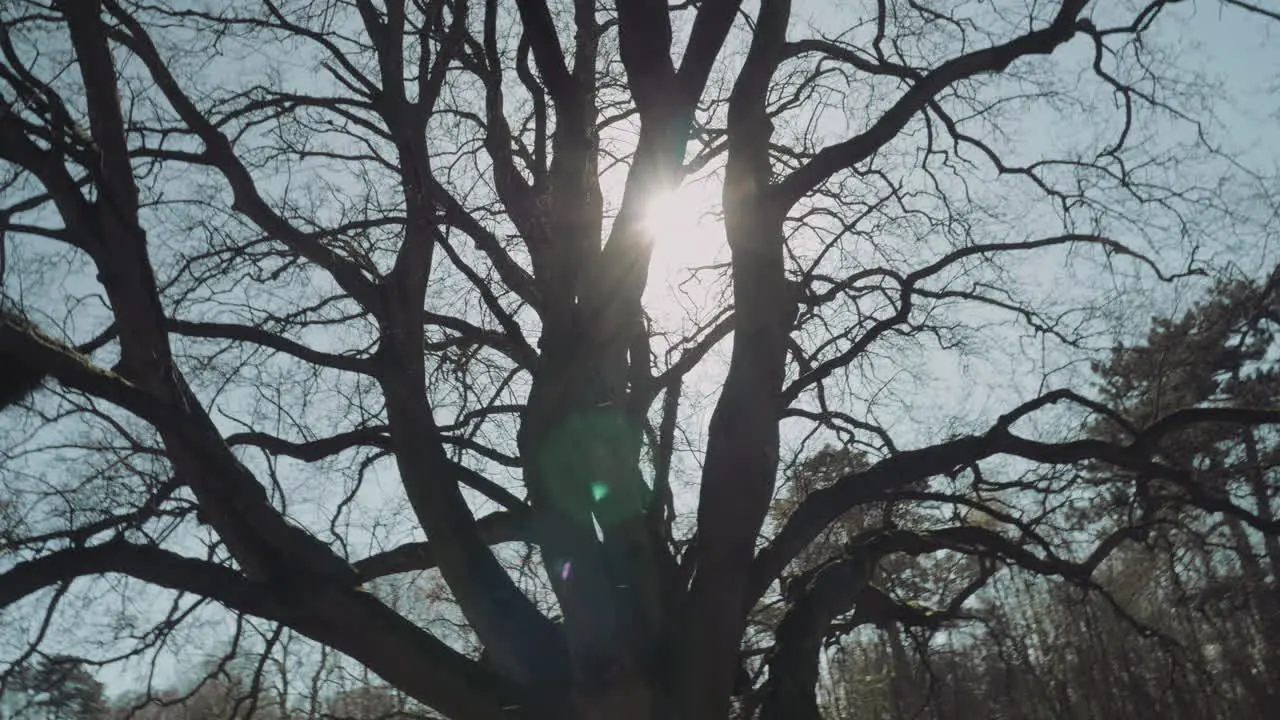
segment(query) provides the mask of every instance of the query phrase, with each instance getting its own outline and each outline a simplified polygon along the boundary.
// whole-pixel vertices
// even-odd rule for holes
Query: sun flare
[[[639,222],[653,244],[646,295],[646,306],[654,318],[664,322],[678,322],[683,318],[699,315],[713,304],[713,280],[708,272],[699,274],[694,270],[717,263],[726,247],[723,227],[720,215],[720,186],[710,178],[699,182],[689,183],[676,190],[657,194],[645,204]]]
[[[719,188],[709,181],[682,186],[678,190],[659,193],[646,203],[640,221],[645,232],[654,244],[650,268],[651,284],[678,284],[688,279],[688,271],[692,268],[713,263],[724,244],[723,230],[719,214]]]
[[[707,198],[699,197],[700,193],[689,192],[683,188],[681,190],[660,192],[646,203],[641,222],[647,234],[651,236],[656,244],[661,245],[696,240],[697,235],[704,230],[704,224],[712,220],[711,215],[712,208],[705,202]]]

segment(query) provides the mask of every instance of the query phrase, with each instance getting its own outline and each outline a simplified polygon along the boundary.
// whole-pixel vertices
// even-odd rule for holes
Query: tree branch
[[[365,581],[392,574],[429,570],[437,566],[436,552],[430,541],[409,543],[356,561],[353,565]],[[476,531],[485,542],[492,545],[521,540],[530,540],[529,516],[527,512],[500,511],[480,518],[476,522]]]
[[[1089,0],[1064,0],[1051,24],[1046,28],[1028,33],[1008,42],[955,57],[925,74],[867,130],[853,138],[822,149],[810,160],[787,176],[775,188],[773,194],[782,206],[788,208],[837,172],[851,168],[871,156],[896,136],[911,119],[943,91],[955,83],[980,74],[1002,71],[1020,57],[1036,54],[1048,54],[1071,39],[1077,31],[1076,20]]]
[[[285,599],[278,590],[249,580],[226,566],[182,556],[155,547],[135,545],[120,539],[99,545],[62,550],[18,564],[0,575],[0,608],[4,608],[48,586],[88,575],[120,573],[158,586],[214,599],[232,610],[292,625],[308,636],[344,651],[420,700],[451,716],[497,720],[511,717],[502,707],[512,701],[513,690],[469,659],[406,620],[366,593],[323,585],[293,588]]]
[[[968,436],[916,450],[900,452],[809,494],[789,517],[775,539],[756,556],[749,600],[755,602],[792,559],[830,524],[854,506],[899,487],[1004,454],[1055,466],[1095,461],[1171,480],[1188,492],[1194,501],[1205,509],[1241,517],[1263,531],[1276,532],[1278,528],[1220,498],[1214,498],[1179,470],[1153,461],[1157,441],[1174,430],[1196,424],[1226,422],[1268,424],[1280,424],[1280,410],[1257,410],[1222,408],[1196,408],[1180,410],[1144,429],[1132,444],[1125,446],[1092,439],[1058,443],[1044,443],[1019,437],[1010,432],[1008,426],[1034,409],[1047,405],[1046,396],[1062,401],[1066,396],[1051,394],[1031,400],[1001,417],[988,433],[978,436]]]
[[[564,102],[567,94],[571,91],[571,77],[565,61],[565,57],[558,40],[554,23],[545,0],[517,0],[517,4],[524,27],[526,37],[529,39],[535,61],[544,84],[555,103],[560,104]]]

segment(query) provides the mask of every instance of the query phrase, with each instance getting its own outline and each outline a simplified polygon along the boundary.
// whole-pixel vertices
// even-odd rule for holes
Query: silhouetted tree
[[[1099,591],[1106,560],[1175,516],[1107,513],[1152,488],[1207,518],[1240,520],[1252,540],[1277,533],[1250,500],[1204,480],[1167,446],[1187,433],[1248,432],[1280,421],[1276,406],[1187,403],[1100,437],[1096,420],[1121,412],[1056,370],[1087,360],[1135,294],[1179,290],[1157,282],[1259,262],[1271,179],[1218,142],[1219,81],[1180,36],[1208,26],[1179,15],[1177,3],[879,1],[859,7],[762,2],[367,0],[11,0],[0,5],[0,223],[6,245],[0,362],[48,377],[5,388],[1,480],[20,521],[4,526],[0,605],[23,647],[96,639],[103,660],[187,656],[204,628],[225,628],[261,660],[240,695],[257,697],[286,630],[364,666],[398,691],[455,720],[816,719],[826,646],[847,633],[879,633],[874,660],[890,713],[915,713],[902,694],[929,679],[911,660],[943,628],[971,617],[981,589],[1011,566],[1062,583],[1054,592]],[[779,464],[831,444],[837,465],[779,506]],[[716,187],[708,222],[675,238],[665,216],[701,182]],[[928,371],[982,356],[1001,374],[983,383],[957,370],[932,383]],[[1276,14],[1251,3],[1222,0],[1221,12],[1268,23]],[[703,244],[713,249],[670,278],[661,260]],[[396,583],[425,572],[427,597],[397,604]],[[1228,224],[1244,242],[1231,249],[1214,239]],[[1195,250],[1208,245],[1224,264],[1198,265]]]
[[[11,714],[0,716],[17,720],[100,720],[105,717],[106,707],[103,684],[97,680],[81,659],[67,656],[47,656],[33,663],[18,668],[5,689],[5,695],[17,695],[9,704]]]

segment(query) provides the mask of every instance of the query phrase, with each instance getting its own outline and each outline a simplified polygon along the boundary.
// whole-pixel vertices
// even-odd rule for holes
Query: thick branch
[[[355,562],[354,566],[364,581],[392,574],[429,570],[437,566],[436,553],[430,541],[410,543],[376,554]],[[529,517],[527,512],[502,511],[479,518],[476,522],[476,531],[486,543],[495,544],[530,539]]]
[[[665,0],[617,0],[616,4],[618,16],[620,51],[630,90],[643,119],[656,107],[670,103],[683,104],[678,94],[674,97],[676,73],[670,55],[672,36],[669,11]]]
[[[682,711],[689,717],[724,717],[734,682],[734,659],[738,652],[745,621],[743,607],[756,540],[772,496],[778,461],[781,387],[785,374],[786,339],[792,318],[784,316],[786,285],[781,212],[762,193],[769,180],[768,142],[771,126],[766,113],[767,90],[782,53],[791,7],[789,0],[765,0],[760,6],[754,35],[729,103],[729,148],[724,195],[727,238],[731,249],[734,287],[734,346],[725,382],[710,421],[697,518],[698,543],[694,553],[696,568],[690,591],[688,622],[680,655]]]
[[[248,343],[261,346],[296,358],[313,365],[368,375],[373,373],[373,364],[366,358],[332,354],[316,350],[262,328],[231,323],[199,322],[172,319],[165,322],[166,330],[188,337],[216,338]]]
[[[543,81],[554,101],[558,104],[563,102],[566,94],[570,92],[571,77],[565,61],[565,57],[558,40],[554,23],[545,0],[518,0],[517,4],[527,37],[531,45],[536,64]]]
[[[704,0],[699,7],[692,26],[688,43],[678,71],[678,77],[684,99],[689,102],[696,103],[703,91],[719,54],[741,6],[741,0]]]
[[[1048,404],[1039,397],[1002,416],[995,426],[985,435],[964,437],[921,449],[901,452],[883,460],[865,470],[847,475],[830,486],[812,492],[798,505],[772,543],[757,555],[748,598],[756,601],[793,558],[828,526],[855,505],[900,487],[1002,454],[1053,465],[1063,465],[1095,461],[1172,480],[1191,496],[1192,501],[1205,509],[1241,517],[1259,529],[1274,532],[1278,529],[1224,499],[1214,497],[1179,470],[1153,461],[1157,441],[1176,429],[1203,423],[1280,424],[1280,411],[1222,408],[1196,408],[1180,410],[1144,429],[1132,445],[1120,445],[1097,440],[1083,440],[1061,443],[1044,443],[1019,437],[1008,428],[1031,410]],[[1053,393],[1054,399],[1070,399]]]
[[[264,617],[278,617],[282,609],[263,585],[253,583],[231,568],[209,562],[181,556],[162,549],[116,540],[99,545],[62,550],[31,560],[18,563],[0,576],[0,608],[7,607],[46,587],[85,576],[113,573],[122,573],[159,586],[211,598],[231,609]]]
[[[295,602],[282,603],[280,594],[226,567],[210,562],[184,557],[162,549],[117,540],[96,546],[63,550],[18,564],[0,576],[0,609],[10,605],[48,586],[85,576],[119,573],[162,587],[213,599],[232,610],[288,624],[308,636],[346,652],[418,699],[451,716],[497,720],[510,716],[503,710],[504,698],[511,699],[511,690],[467,658],[397,615],[371,596],[352,589],[337,590],[331,587],[295,588],[289,598]]]

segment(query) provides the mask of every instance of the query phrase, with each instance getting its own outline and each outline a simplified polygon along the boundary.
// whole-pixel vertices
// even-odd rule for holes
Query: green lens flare
[[[598,407],[571,414],[550,431],[536,454],[540,474],[546,484],[546,500],[553,503],[572,520],[582,524],[585,531],[595,523],[606,528],[641,515],[644,510],[642,494],[630,492],[626,483],[631,479],[616,476],[635,471],[642,434],[616,407]]]

